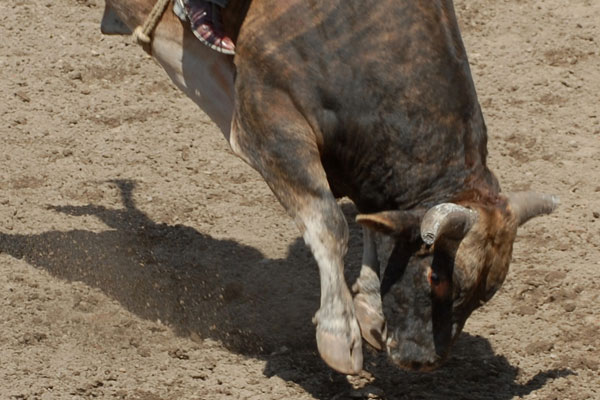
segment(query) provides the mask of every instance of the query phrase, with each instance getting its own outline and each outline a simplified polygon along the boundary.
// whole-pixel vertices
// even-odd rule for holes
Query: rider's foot
[[[185,4],[185,9],[188,18],[191,24],[192,30],[196,37],[203,43],[212,49],[225,54],[232,55],[235,53],[235,46],[232,40],[224,32],[221,16],[221,8],[218,6],[206,0],[188,0]]]

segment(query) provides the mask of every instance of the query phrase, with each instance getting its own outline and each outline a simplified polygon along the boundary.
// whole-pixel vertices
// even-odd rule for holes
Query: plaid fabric
[[[222,23],[220,15],[220,10],[227,5],[228,0],[174,0],[173,11],[181,20],[185,22],[189,21],[193,34],[204,44],[216,51],[226,54],[233,55],[235,52],[235,46],[230,38],[226,36]]]

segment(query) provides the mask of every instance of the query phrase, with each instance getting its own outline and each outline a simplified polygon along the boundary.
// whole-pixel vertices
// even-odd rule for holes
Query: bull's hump
[[[392,114],[404,114],[404,119],[436,118],[440,121],[473,112],[477,102],[464,50],[451,6],[441,1],[387,0],[372,2],[342,0],[325,2],[254,0],[238,39],[236,62],[239,68],[250,69],[260,83],[269,85],[288,94],[303,114],[315,119],[318,125],[332,130],[337,127],[332,121],[340,123],[344,130],[358,118],[368,119],[379,115],[382,121]]]
[[[254,0],[238,39],[236,63],[257,78],[255,82],[266,84],[285,93],[313,127],[320,141],[323,162],[335,192],[360,199],[366,204],[406,204],[438,196],[449,197],[473,171],[485,169],[485,131],[466,57],[451,2],[438,0],[385,0],[374,2],[344,0],[323,2],[296,0],[285,2],[269,0]]]
[[[237,45],[238,58],[248,62],[255,61],[265,68],[278,67],[287,72],[310,74],[323,79],[322,84],[348,83],[350,79],[360,79],[366,76],[375,77],[388,83],[393,82],[399,73],[405,76],[420,75],[426,65],[446,66],[450,60],[465,60],[464,52],[453,11],[442,1],[387,0],[372,2],[346,0],[319,2],[296,0],[283,2],[274,0],[254,0],[245,20]]]

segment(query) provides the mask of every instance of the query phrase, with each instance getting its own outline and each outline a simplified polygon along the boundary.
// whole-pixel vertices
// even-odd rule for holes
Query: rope
[[[157,1],[145,21],[143,25],[137,26],[134,31],[133,36],[139,45],[147,45],[151,43],[151,34],[158,24],[159,21],[166,10],[171,0],[157,0]]]

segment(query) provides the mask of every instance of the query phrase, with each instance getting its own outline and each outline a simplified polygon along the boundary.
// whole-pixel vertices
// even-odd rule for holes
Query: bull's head
[[[516,193],[506,197],[502,196],[486,201],[462,201],[440,204],[428,210],[407,212],[393,211],[358,216],[357,221],[370,228],[395,237],[395,247],[391,254],[382,284],[382,294],[388,327],[387,350],[394,363],[406,368],[422,370],[434,369],[444,361],[472,311],[491,298],[505,280],[511,258],[517,227],[535,216],[552,212],[559,202],[554,196],[526,193]],[[419,225],[415,226],[416,216],[423,216]]]

